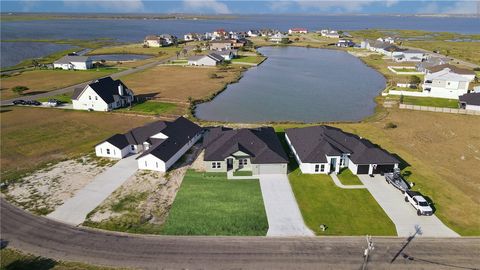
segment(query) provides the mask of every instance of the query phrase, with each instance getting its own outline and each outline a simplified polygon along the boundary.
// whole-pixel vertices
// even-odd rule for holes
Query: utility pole
[[[367,247],[364,251],[364,261],[362,266],[362,270],[366,270],[367,269],[367,265],[370,253],[374,250],[374,246],[373,242],[371,238],[371,236],[367,235],[366,238],[367,243]]]

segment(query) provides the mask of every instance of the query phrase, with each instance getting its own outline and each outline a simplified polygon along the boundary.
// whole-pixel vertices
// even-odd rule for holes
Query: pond
[[[150,55],[134,54],[105,54],[101,55],[93,55],[89,56],[94,62],[97,61],[103,60],[110,61],[127,61],[140,60],[147,59],[152,57],[154,57]]]
[[[345,52],[335,50],[293,47],[263,47],[258,50],[268,58],[264,63],[245,72],[243,78],[237,83],[229,85],[226,90],[209,102],[197,105],[196,116],[204,120],[238,122],[243,123],[292,121],[301,122],[346,121],[358,121],[372,114],[376,105],[374,98],[385,88],[386,82],[384,77],[379,73],[366,65],[359,59]]]

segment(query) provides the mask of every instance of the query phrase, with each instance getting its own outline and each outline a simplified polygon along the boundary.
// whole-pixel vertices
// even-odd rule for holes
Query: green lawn
[[[68,103],[72,103],[72,99],[70,94],[59,94],[61,95],[56,95],[45,98],[42,98],[36,99],[41,102],[46,102],[51,99],[56,99],[63,102]]]
[[[243,56],[241,55],[231,60],[232,63],[239,62],[247,63],[258,64],[264,60],[266,58],[262,56]]]
[[[308,227],[318,235],[377,235],[381,236],[388,235],[396,235],[396,231],[395,226],[368,191],[364,189],[342,189],[335,186],[329,175],[304,175],[298,169],[289,174],[290,182],[304,219]],[[326,224],[328,228],[325,232],[321,231],[320,224]]]
[[[166,222],[163,229],[163,234],[174,235],[265,235],[268,229],[268,224],[264,207],[260,188],[258,180],[226,180],[226,173],[205,173],[189,170],[183,180],[182,184],[173,204]]]
[[[127,111],[140,113],[157,115],[160,114],[164,114],[173,112],[177,107],[177,105],[173,103],[158,102],[152,101],[146,101],[146,102],[135,104],[133,104],[131,108],[125,108],[118,111]]]
[[[342,184],[347,185],[362,185],[362,183],[357,176],[352,173],[348,168],[344,168],[344,170],[343,168],[337,176],[342,183]]]
[[[406,104],[416,105],[423,106],[441,107],[452,108],[458,108],[458,100],[453,99],[435,98],[425,97],[421,97],[403,96],[403,103]]]
[[[236,171],[232,174],[235,176],[252,176],[252,172],[250,171]]]

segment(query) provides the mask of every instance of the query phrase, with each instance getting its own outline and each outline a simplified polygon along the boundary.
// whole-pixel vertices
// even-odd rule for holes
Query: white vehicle
[[[407,190],[405,193],[405,201],[411,203],[413,207],[417,210],[417,215],[425,215],[429,216],[433,214],[433,210],[430,206],[428,202],[426,200],[419,192]]]

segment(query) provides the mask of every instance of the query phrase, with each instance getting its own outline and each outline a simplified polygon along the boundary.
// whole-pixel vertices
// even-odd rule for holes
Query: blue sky
[[[86,13],[90,12],[101,13],[184,13],[207,14],[356,14],[360,13],[373,14],[474,14],[478,12],[478,1],[447,1],[439,0],[435,1],[391,0],[364,0],[360,1],[334,0],[319,1],[311,0],[270,1],[208,0],[158,1],[150,0],[111,0],[91,1],[65,0],[61,1],[55,0],[28,0],[6,1],[1,0],[1,12],[71,12]]]

